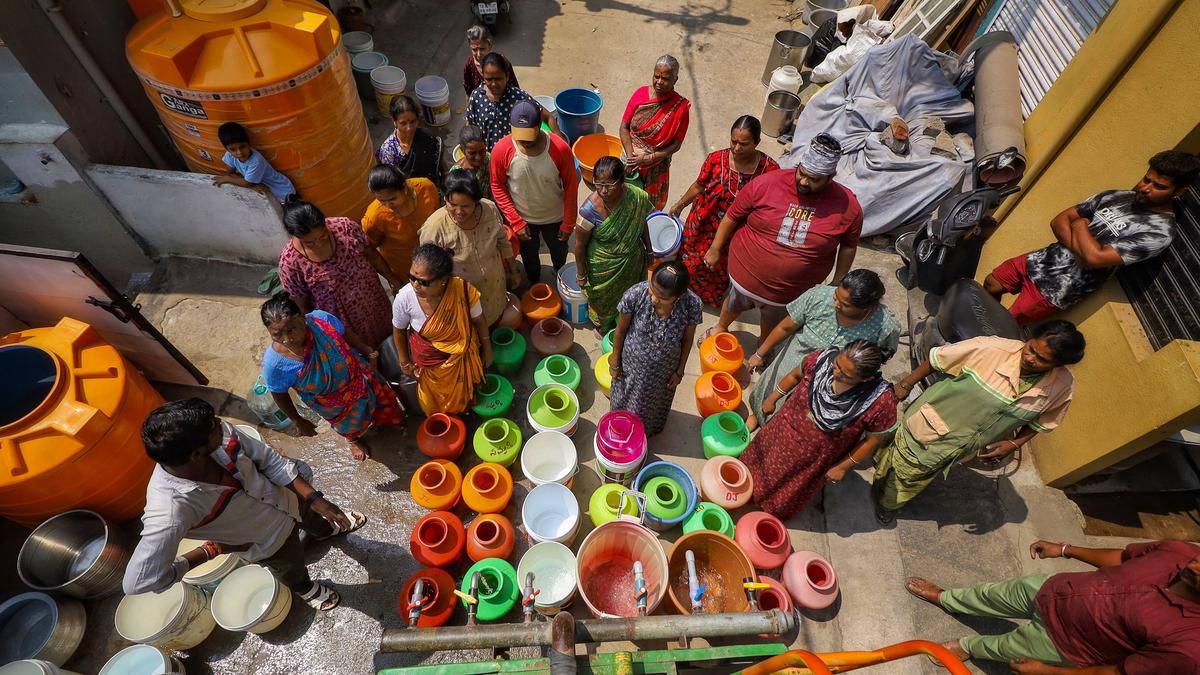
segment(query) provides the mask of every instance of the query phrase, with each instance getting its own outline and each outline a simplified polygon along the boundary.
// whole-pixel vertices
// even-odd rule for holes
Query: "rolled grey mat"
[[[1026,150],[1022,118],[1016,42],[1012,34],[1005,31],[992,31],[978,38],[967,47],[963,55],[964,60],[975,54],[975,94],[974,98],[976,123],[975,148],[975,169],[981,183],[996,185],[1008,183],[1021,179],[1026,167]],[[998,156],[1010,147],[1017,147],[1017,158],[1007,167],[997,167]]]

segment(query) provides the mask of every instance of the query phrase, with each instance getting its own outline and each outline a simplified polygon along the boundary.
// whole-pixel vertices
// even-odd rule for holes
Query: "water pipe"
[[[533,572],[528,572],[526,578],[526,583],[522,593],[522,598],[521,600],[525,623],[532,623],[534,619],[535,609],[535,600],[537,595],[540,594],[540,589],[535,589],[534,584],[535,576]]]
[[[742,586],[749,604],[749,611],[759,611],[758,596],[758,592],[769,588],[768,584],[757,582],[751,577],[744,577]]]
[[[575,653],[575,620],[572,614],[566,611],[557,613],[551,622],[550,675],[575,675],[577,671],[577,663]]]
[[[110,80],[83,43],[75,29],[63,15],[63,7],[60,0],[38,0],[38,4],[74,56],[80,63],[98,89],[104,100],[112,109],[138,145],[151,161],[156,169],[170,169],[170,165],[144,131]]]
[[[696,568],[695,557],[692,550],[686,550],[685,555],[688,577],[689,598],[691,603],[691,609],[694,614],[703,610],[701,601],[700,601],[705,589],[700,586]]]
[[[422,603],[424,599],[424,579],[418,579],[414,585],[412,594],[410,598],[410,606],[408,614],[408,622],[410,628],[417,626],[422,610]]]
[[[641,561],[634,561],[633,568],[635,583],[635,597],[639,616],[647,616],[648,589],[645,582],[644,571]]]
[[[707,638],[748,636],[763,634],[787,634],[795,628],[794,613],[785,613],[778,609],[768,611],[683,615],[657,615],[632,618],[576,620],[574,624],[575,642],[582,644],[617,641],[658,640],[676,639],[681,635],[702,635]],[[387,653],[541,646],[552,645],[552,622],[516,623],[491,623],[463,626],[404,629],[390,628],[384,630],[379,651]]]

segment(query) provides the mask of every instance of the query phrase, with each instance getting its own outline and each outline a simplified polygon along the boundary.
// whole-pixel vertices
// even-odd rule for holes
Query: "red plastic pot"
[[[431,415],[422,422],[417,433],[417,442],[419,450],[427,456],[433,459],[444,459],[453,461],[461,455],[465,447],[466,433],[465,425],[461,419],[439,412]]]
[[[792,550],[791,544],[786,527],[779,519],[765,512],[759,511],[746,514],[739,519],[735,528],[735,540],[758,569],[770,570],[782,567]]]
[[[414,527],[410,540],[410,552],[419,563],[429,567],[445,567],[459,560],[464,552],[466,537],[462,521],[455,515],[447,511],[435,511],[420,519]]]
[[[421,611],[416,627],[437,627],[446,623],[453,613],[455,597],[454,592],[455,585],[454,580],[446,571],[436,568],[425,568],[415,573],[405,581],[398,599],[398,609],[402,618],[407,622],[412,605],[411,600],[414,588],[418,580],[424,580],[422,592]]]
[[[466,531],[467,538],[466,547],[467,556],[473,561],[477,562],[486,558],[498,558],[507,559],[512,553],[515,543],[515,531],[511,522],[508,518],[502,515],[493,513],[481,515],[471,522]]]

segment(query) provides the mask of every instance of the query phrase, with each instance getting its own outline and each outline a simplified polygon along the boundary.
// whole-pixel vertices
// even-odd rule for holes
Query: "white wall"
[[[286,239],[281,220],[281,210],[277,201],[256,191],[229,185],[214,187],[211,175],[95,164],[88,167],[87,175],[113,206],[127,225],[150,246],[156,255],[210,258],[241,262],[275,264]]]

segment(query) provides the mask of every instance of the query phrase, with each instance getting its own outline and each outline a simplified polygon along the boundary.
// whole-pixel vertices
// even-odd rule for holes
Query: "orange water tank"
[[[140,426],[149,412],[164,402],[160,395],[88,324],[65,317],[55,327],[24,330],[0,338],[0,372],[5,373],[5,384],[0,393],[0,516],[30,527],[69,509],[87,508],[118,522],[141,516],[145,501],[145,489],[154,466],[140,439]]]
[[[170,134],[192,171],[225,173],[217,128],[227,121],[239,122],[248,129],[252,143],[275,168],[290,178],[302,198],[314,203],[328,215],[361,219],[371,199],[366,180],[375,158],[338,23],[328,10],[313,0],[182,0],[183,17],[173,18],[164,10],[142,18],[127,37],[127,57]]]

